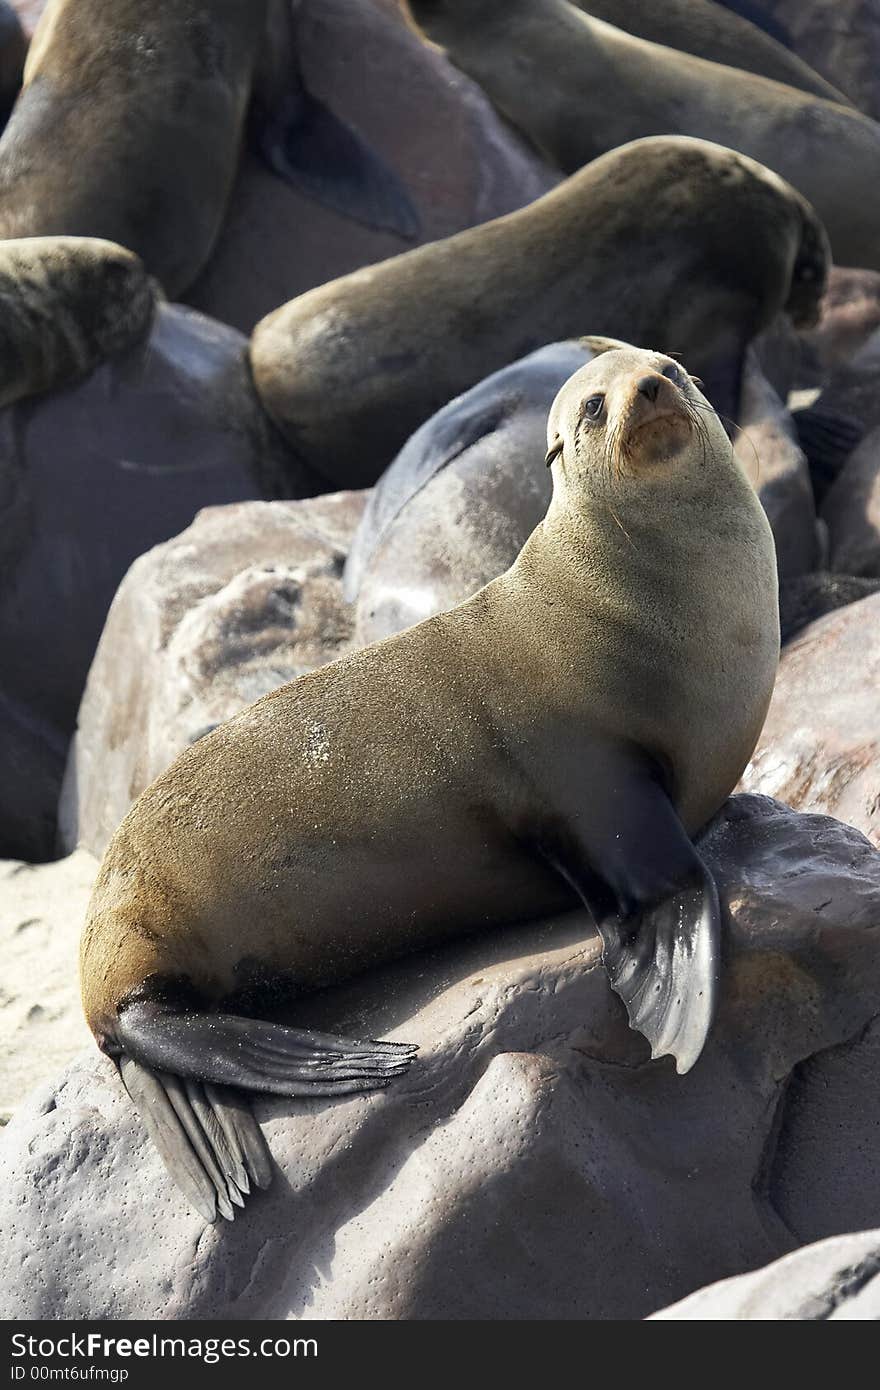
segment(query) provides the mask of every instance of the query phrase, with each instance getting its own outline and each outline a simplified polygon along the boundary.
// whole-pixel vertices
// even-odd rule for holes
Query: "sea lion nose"
[[[662,380],[657,374],[651,374],[643,377],[637,382],[636,389],[638,393],[644,396],[651,402],[655,402],[659,393]]]

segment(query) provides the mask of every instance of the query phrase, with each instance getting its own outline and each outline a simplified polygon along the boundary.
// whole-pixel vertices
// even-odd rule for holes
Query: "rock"
[[[880,577],[880,427],[876,427],[865,438],[851,456],[824,498],[820,516],[828,528],[830,565],[836,570],[854,575]]]
[[[742,388],[739,421],[741,428],[735,435],[734,451],[760,498],[774,534],[779,573],[782,580],[810,571],[815,567],[819,554],[814,500],[806,457],[800,448],[791,415],[760,369],[752,349],[747,352]]]
[[[0,414],[0,564],[5,580],[0,598],[0,695],[26,718],[65,742],[72,732],[88,669],[115,590],[132,561],[148,548],[186,528],[200,507],[252,498],[298,495],[315,490],[315,482],[298,466],[258,405],[248,371],[242,336],[183,307],[160,306],[151,336],[69,388],[20,403]],[[18,810],[33,794],[31,753],[14,768],[7,761],[0,771],[3,822],[18,818]],[[10,857],[49,857],[55,848],[28,814],[0,844],[0,852]],[[44,770],[53,795],[41,801],[40,816],[51,824],[59,788],[53,754]],[[9,741],[8,728],[0,737],[0,753]]]
[[[182,534],[142,556],[126,575],[111,608],[89,677],[70,754],[59,816],[59,840],[67,849],[82,843],[99,856],[134,798],[190,743],[264,693],[342,654],[352,640],[353,614],[342,604],[340,579],[346,551],[365,504],[365,495],[350,492],[298,502],[251,503],[206,509]]]
[[[756,750],[740,784],[742,790],[776,796],[798,810],[832,814],[863,831],[875,844],[880,845],[880,724],[877,717],[880,682],[880,593],[825,616],[809,626],[783,653],[768,715]]]
[[[0,861],[0,948],[3,960],[3,976],[0,988],[0,1125],[5,1124],[28,1092],[67,1065],[91,1040],[80,1006],[78,979],[78,944],[83,919],[98,863],[83,850],[58,863],[36,866],[20,862]]]
[[[654,1320],[880,1320],[880,1230],[840,1236],[807,1246],[758,1271],[732,1278],[706,1288],[673,1306],[653,1315]]]
[[[640,1318],[708,1282],[755,1267],[825,1233],[831,1212],[866,1226],[880,1223],[873,1149],[879,1112],[875,1050],[860,1051],[880,985],[880,856],[858,833],[829,819],[800,816],[764,798],[729,801],[702,843],[728,915],[728,947],[719,1019],[700,1064],[682,1079],[669,1059],[651,1064],[599,968],[597,938],[582,914],[469,938],[299,1003],[299,1023],[416,1040],[423,1044],[418,1065],[389,1091],[338,1102],[261,1100],[257,1109],[281,1171],[233,1226],[206,1228],[167,1181],[108,1059],[91,1050],[21,1107],[3,1136],[1,1289],[5,1317],[424,1319]],[[816,1096],[802,1080],[815,1061],[833,1068],[836,1114],[848,1116],[842,1139],[796,1163],[777,1139]],[[830,1118],[823,1099],[810,1123],[817,1134]]]
[[[880,121],[880,6],[876,0],[781,0],[721,0],[727,7],[759,24],[775,37],[786,43],[799,57],[842,91],[868,115]]]
[[[391,8],[364,0],[302,0],[294,14],[297,54],[308,90],[355,130],[401,179],[417,209],[420,227],[414,240],[362,224],[297,191],[277,175],[253,152],[246,151],[218,245],[205,271],[185,297],[192,305],[249,333],[258,320],[289,299],[341,275],[519,208],[548,191],[561,178],[499,117],[478,85],[461,75],[438,50],[425,47]]]

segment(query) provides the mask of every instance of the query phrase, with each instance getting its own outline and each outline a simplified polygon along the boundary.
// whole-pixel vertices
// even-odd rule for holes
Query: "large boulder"
[[[347,492],[298,502],[248,503],[204,510],[182,534],[142,556],[128,572],[115,597],[88,679],[70,755],[59,817],[60,843],[71,850],[80,842],[99,856],[133,800],[187,745],[246,705],[281,684],[338,657],[352,641],[353,612],[342,602],[340,576],[351,537],[360,519],[367,495]]]
[[[783,653],[769,712],[756,750],[740,784],[742,790],[774,796],[801,810],[832,814],[863,831],[875,844],[880,845],[880,721],[878,717],[878,691],[880,687],[880,592],[832,613],[810,625]]]
[[[89,1035],[81,1009],[78,981],[78,943],[86,906],[98,865],[88,853],[81,851],[54,864],[36,865],[13,861],[0,862],[0,948],[3,960],[3,982],[0,991],[0,1126],[5,1123],[33,1086],[51,1079],[88,1044]]]
[[[723,1281],[702,1290],[671,1307],[653,1315],[653,1320],[880,1320],[880,1229],[836,1237],[803,1248],[760,1270]]]
[[[4,1182],[0,1191],[2,1314],[9,1318],[639,1318],[707,1283],[753,1268],[829,1231],[880,1224],[874,1145],[880,1115],[875,1048],[868,1034],[880,986],[880,856],[859,833],[830,819],[799,815],[764,798],[740,797],[729,801],[701,844],[717,880],[727,922],[720,1016],[695,1070],[679,1078],[669,1057],[652,1064],[600,969],[598,940],[583,913],[474,937],[376,971],[298,1005],[300,1024],[418,1041],[423,1051],[408,1076],[386,1091],[339,1102],[260,1100],[256,1108],[281,1171],[232,1226],[207,1228],[168,1180],[107,1058],[92,1050],[20,1108],[2,1138]]]
[[[253,149],[246,149],[218,244],[206,269],[185,298],[195,306],[245,331],[281,304],[326,281],[519,208],[548,191],[561,178],[498,115],[478,85],[457,71],[439,50],[426,47],[404,24],[396,6],[365,0],[301,0],[293,15],[297,61],[307,90],[347,124],[391,167],[405,188],[418,217],[418,231],[412,239],[357,220],[300,191],[274,173]]]
[[[130,564],[142,552],[184,529],[202,506],[262,497],[299,496],[316,488],[262,412],[250,380],[243,336],[188,309],[161,304],[148,338],[104,363],[75,385],[22,401],[0,413],[0,566],[4,581],[0,598],[0,756],[0,855],[45,859],[52,854],[54,810],[60,788],[58,743],[63,747],[72,732],[87,673],[114,593]],[[17,730],[26,727],[25,747]]]

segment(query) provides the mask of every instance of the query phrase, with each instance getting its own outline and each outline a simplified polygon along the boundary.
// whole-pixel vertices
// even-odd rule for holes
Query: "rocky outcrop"
[[[64,860],[50,865],[33,865],[12,861],[0,862],[0,949],[4,963],[0,988],[0,1124],[5,1124],[29,1091],[38,1084],[48,1082],[91,1041],[80,1006],[77,963],[79,936],[98,862],[82,850]]]
[[[831,814],[857,827],[880,846],[880,723],[878,719],[878,691],[880,687],[880,594],[872,595],[812,623],[783,653],[768,716],[756,750],[740,784],[743,790],[771,795],[800,810]]]
[[[133,800],[188,744],[265,692],[341,655],[352,639],[353,614],[341,601],[340,578],[347,548],[364,506],[366,494],[344,493],[299,502],[249,503],[205,510],[182,534],[142,556],[130,569],[113,603],[89,677],[70,754],[60,813],[60,838],[66,849],[82,843],[99,856]]]
[[[115,590],[135,557],[186,527],[200,507],[248,498],[301,495],[315,487],[261,411],[248,374],[244,339],[236,332],[179,306],[161,305],[148,338],[105,363],[74,386],[20,402],[0,414],[0,652],[0,739],[3,837],[0,854],[43,859],[52,855],[54,813],[59,791],[60,755],[71,733],[90,664]],[[24,746],[17,730],[26,728]]]
[[[4,1183],[0,1191],[2,1312],[6,1317],[317,1318],[639,1318],[711,1281],[754,1268],[828,1232],[880,1224],[873,1146],[880,1113],[872,1032],[880,980],[880,855],[854,830],[826,818],[800,816],[763,798],[729,801],[701,844],[725,906],[727,946],[719,1017],[700,1063],[682,1078],[668,1058],[653,1064],[605,981],[595,935],[582,914],[483,935],[388,967],[297,1006],[300,1024],[417,1041],[423,1049],[411,1073],[386,1091],[338,1102],[260,1100],[257,1109],[279,1167],[270,1190],[252,1199],[233,1226],[207,1228],[168,1181],[132,1110],[111,1060],[91,1051],[22,1106],[3,1136]]]
[[[841,1236],[810,1245],[758,1271],[722,1281],[652,1316],[657,1320],[880,1320],[880,1231],[876,1230]]]

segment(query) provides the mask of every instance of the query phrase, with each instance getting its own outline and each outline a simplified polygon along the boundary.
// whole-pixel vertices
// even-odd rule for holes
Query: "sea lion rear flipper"
[[[253,1184],[266,1189],[272,1178],[271,1157],[257,1121],[244,1097],[225,1087],[206,1085],[152,1069],[125,1053],[119,1059],[120,1074],[172,1179],[206,1220],[213,1223],[218,1212],[231,1221],[234,1217],[233,1203],[241,1207]]]
[[[656,770],[637,752],[607,744],[594,749],[591,759],[597,777],[597,802],[587,814],[557,815],[550,848],[544,852],[580,895],[594,915],[603,944],[603,960],[611,985],[626,1005],[630,1026],[643,1034],[651,1046],[652,1056],[673,1055],[679,1074],[688,1071],[697,1060],[708,1036],[716,1006],[720,961],[720,913],[715,883],[690,841]]]
[[[253,126],[259,151],[272,169],[299,191],[347,217],[371,227],[392,232],[409,241],[418,237],[421,226],[419,214],[401,178],[362,138],[301,84],[287,97],[276,100],[270,113],[262,104],[255,107]]]
[[[229,1086],[290,1096],[322,1097],[354,1093],[383,1087],[409,1067],[415,1048],[409,1044],[358,1041],[227,1014],[202,1014],[179,1011],[153,1000],[140,999],[120,1009],[114,1035],[123,1053],[118,1060],[122,1077],[172,1178],[207,1221],[215,1221],[217,1211],[231,1220],[234,1215],[231,1202],[241,1206],[252,1182],[265,1189],[271,1181],[271,1161],[262,1133],[244,1098],[229,1090]]]

